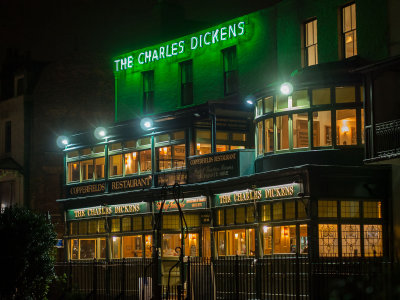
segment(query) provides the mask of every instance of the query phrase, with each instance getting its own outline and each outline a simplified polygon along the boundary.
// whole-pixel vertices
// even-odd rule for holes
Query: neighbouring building
[[[394,251],[392,224],[394,202],[400,200],[392,192],[392,167],[365,164],[365,144],[370,140],[363,129],[371,122],[367,101],[373,105],[375,99],[370,97],[368,70],[374,70],[375,63],[388,61],[398,62],[390,50],[390,39],[394,39],[387,31],[393,19],[388,17],[392,1],[385,1],[378,5],[371,1],[294,1],[284,0],[264,9],[173,40],[123,54],[113,59],[115,83],[115,125],[64,137],[64,179],[65,197],[58,200],[64,209],[66,258],[71,260],[151,257],[153,249],[160,249],[162,274],[166,274],[179,257],[176,248],[183,244],[185,255],[217,258],[237,255],[257,258],[270,255],[289,254],[308,255],[312,257],[392,257]],[[390,101],[393,105],[391,120],[399,117],[394,96]],[[171,192],[178,190],[183,218]],[[163,211],[161,222],[156,222],[161,206]],[[394,95],[394,83],[389,94]]]

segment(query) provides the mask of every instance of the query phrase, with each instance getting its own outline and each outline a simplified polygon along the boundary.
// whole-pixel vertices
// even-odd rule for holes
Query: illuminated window
[[[269,204],[263,204],[261,207],[261,221],[263,222],[272,220],[271,219],[271,205]]]
[[[362,203],[364,204],[363,214],[364,218],[382,218],[381,203],[381,201],[366,201]]]
[[[255,112],[256,117],[261,116],[263,113],[263,105],[262,100],[258,100],[256,104],[256,114]]]
[[[146,113],[152,113],[154,108],[154,71],[147,71],[142,73],[143,79],[143,112]]]
[[[88,230],[88,222],[86,221],[79,221],[79,233],[80,235],[84,235],[87,234]]]
[[[150,215],[146,216],[144,216],[143,219],[144,230],[151,230],[153,228],[152,223],[152,216]]]
[[[152,239],[153,241],[152,235],[145,235],[145,257],[147,258],[152,256],[152,246],[153,244]]]
[[[253,223],[254,221],[254,206],[247,206],[246,209],[246,223]]]
[[[125,171],[125,175],[136,174],[138,171],[138,164],[140,153],[141,152],[133,152],[129,153],[125,153],[124,156]]]
[[[288,115],[282,115],[284,116],[280,116],[276,117],[276,121],[277,139],[277,150],[284,150],[289,149],[289,119]]]
[[[317,36],[317,21],[316,19],[305,23],[305,37],[304,42],[305,42],[304,46],[305,50],[306,66],[311,66],[317,64],[318,64],[318,57]]]
[[[97,238],[93,239],[74,239],[70,240],[70,250],[70,257],[72,260],[83,259],[93,259],[95,258],[100,259],[104,259],[106,255],[106,242],[105,238]]]
[[[74,221],[76,222],[70,222],[70,233],[68,234],[73,235],[77,235],[78,233],[78,222]]]
[[[346,218],[359,218],[360,215],[359,210],[359,201],[341,201],[341,217]]]
[[[264,146],[265,150],[266,153],[275,151],[274,150],[274,126],[273,119],[271,118],[264,120],[264,134],[265,142]]]
[[[337,201],[327,200],[318,200],[318,217],[337,217]]]
[[[175,257],[179,256],[179,251],[176,250],[177,247],[181,248],[181,242],[182,234],[162,234],[162,257]],[[184,240],[185,248],[185,256],[199,256],[199,235],[196,233],[189,233],[185,235],[185,242]]]
[[[347,86],[343,87],[336,87],[335,90],[335,102],[338,103],[345,103],[354,102],[356,101],[355,88],[354,86]]]
[[[317,112],[313,112],[313,146],[316,147],[327,146],[331,146],[332,144],[332,138],[331,115],[331,111],[315,111]]]
[[[88,223],[88,234],[93,234],[97,233],[97,220],[89,220]]]
[[[162,219],[163,229],[180,229],[180,223],[179,216],[177,215],[163,215]]]
[[[382,236],[382,225],[364,225],[364,252],[366,257],[383,256],[383,252],[382,243],[383,243]]]
[[[226,236],[225,231],[218,231],[217,234],[217,247],[218,255],[221,256],[225,256],[226,254],[226,245],[225,238]]]
[[[356,22],[356,7],[355,2],[351,4],[346,6],[342,8],[342,36],[344,48],[344,57],[347,58],[357,55],[357,45]]]
[[[123,218],[122,219],[122,231],[131,231],[131,219],[132,221],[131,217],[125,217]]]
[[[273,229],[273,253],[275,254],[288,253],[296,253],[296,226],[292,225],[290,226],[274,226]]]
[[[122,154],[118,154],[120,155],[114,155],[109,157],[109,166],[110,164],[109,175],[110,177],[115,176],[122,176],[123,172],[122,159]]]
[[[142,217],[133,217],[132,219],[132,223],[133,227],[132,225],[134,231],[142,230],[143,225],[142,222]]]
[[[224,94],[227,95],[233,94],[237,92],[238,90],[238,76],[237,65],[236,48],[235,46],[222,50],[223,57],[224,79]]]
[[[255,229],[234,229],[236,230],[218,231],[217,235],[218,255],[222,256],[224,255],[231,256],[236,255],[251,256],[255,255]]]
[[[298,90],[293,92],[292,96],[289,96],[289,100],[288,98],[289,104],[289,108],[293,109],[296,108],[305,108],[310,106],[310,100],[308,92],[308,90]]]
[[[271,255],[272,253],[272,227],[267,226],[263,226],[262,228],[263,240],[263,254],[266,255]]]
[[[158,154],[158,167],[160,171],[162,170],[171,169],[172,165],[172,161],[171,146],[164,146],[166,147],[161,147],[156,149],[156,153]]]
[[[318,224],[319,238],[319,255],[322,257],[337,257],[338,255],[338,229],[337,225],[333,224]]]
[[[287,201],[289,202],[285,202],[285,219],[294,219],[295,217],[295,202],[293,201]]]
[[[268,113],[273,112],[274,106],[273,98],[274,97],[270,96],[268,97],[267,97],[263,99],[264,111],[263,113],[265,114]]]
[[[283,203],[281,202],[276,202],[274,203],[273,204],[273,220],[279,220],[283,219]]]
[[[202,155],[211,153],[211,131],[209,130],[197,129],[196,132],[196,155]]]
[[[307,148],[308,146],[308,113],[302,113],[300,114],[293,114],[292,119],[293,130],[292,128],[293,135],[293,148]]]
[[[225,221],[224,220],[224,211],[223,209],[219,209],[215,212],[216,216],[216,225],[224,225]]]
[[[323,105],[330,104],[331,102],[331,95],[330,88],[324,88],[320,89],[313,89],[312,92],[312,104],[315,105]]]
[[[181,75],[181,105],[183,106],[193,104],[193,64],[192,60],[191,60],[180,63]]]
[[[185,217],[186,223],[189,228],[194,227],[199,227],[200,225],[200,216],[197,214],[185,214]]]
[[[150,172],[151,170],[151,150],[143,150],[145,151],[140,151],[140,172]]]
[[[235,220],[234,215],[234,208],[227,208],[226,211],[226,225],[233,225]]]
[[[263,138],[263,122],[258,122],[257,125],[257,155],[262,155],[263,153],[263,142],[262,144]]]
[[[112,254],[112,258],[117,259],[121,258],[121,237],[119,237],[113,236],[112,239],[111,248]]]
[[[115,218],[111,220],[111,232],[120,232],[120,220],[119,218]]]
[[[356,256],[360,256],[361,254],[360,237],[360,225],[341,225],[341,229],[342,251],[342,256],[345,257]]]
[[[297,218],[300,219],[302,219],[307,218],[306,203],[307,200],[299,200],[297,201],[298,209],[298,214]]]
[[[242,207],[237,207],[236,210],[236,222],[234,223],[238,224],[242,224],[245,223],[245,207],[241,206]]]
[[[142,237],[141,235],[137,235],[135,236],[126,236],[122,237],[122,256],[123,258],[127,258],[142,257],[143,253],[142,244]]]
[[[307,254],[308,252],[308,238],[307,229],[307,225],[303,224],[301,224],[300,227],[300,254]]]
[[[98,222],[98,231],[99,233],[103,233],[106,232],[106,224],[105,219],[99,219]]]
[[[357,145],[357,137],[356,114],[356,109],[346,109],[342,110],[336,110],[336,145]]]

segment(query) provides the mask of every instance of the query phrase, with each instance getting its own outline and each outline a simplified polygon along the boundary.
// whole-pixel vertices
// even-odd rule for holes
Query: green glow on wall
[[[201,48],[210,46],[229,40],[237,39],[246,33],[248,24],[243,20],[234,20],[227,24],[222,25],[190,35],[186,36],[181,39],[172,41],[149,48],[138,50],[119,57],[114,60],[114,72],[124,71],[142,65],[152,63],[172,57],[185,55],[189,52],[192,52]]]

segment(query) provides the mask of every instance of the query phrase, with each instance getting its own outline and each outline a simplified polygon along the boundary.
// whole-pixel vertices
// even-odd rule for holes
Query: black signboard
[[[188,183],[194,183],[214,180],[226,178],[239,176],[239,152],[235,151],[228,152],[218,153],[212,154],[193,157],[190,157],[188,161]]]

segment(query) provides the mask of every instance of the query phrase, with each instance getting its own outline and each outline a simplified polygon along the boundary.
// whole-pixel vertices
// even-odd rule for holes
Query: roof
[[[23,171],[23,167],[18,164],[14,159],[10,157],[8,157],[0,159],[0,169],[7,170],[16,170],[22,173]]]

